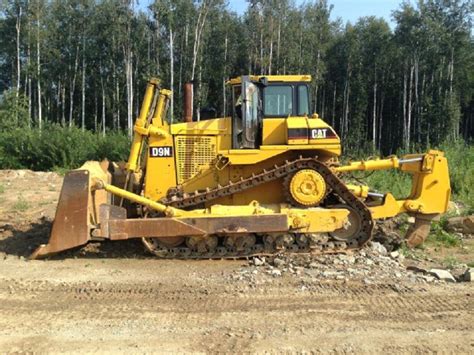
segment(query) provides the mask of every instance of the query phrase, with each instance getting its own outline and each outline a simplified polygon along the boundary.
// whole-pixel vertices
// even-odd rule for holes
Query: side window
[[[298,88],[298,116],[310,115],[309,114],[309,102],[308,87],[305,85],[299,85]]]
[[[293,103],[292,86],[287,86],[280,85],[278,86],[269,86],[265,87],[264,92],[264,116],[270,117],[287,116],[292,114],[293,108]]]

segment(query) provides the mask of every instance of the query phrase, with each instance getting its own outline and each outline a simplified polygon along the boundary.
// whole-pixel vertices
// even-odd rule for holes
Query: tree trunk
[[[85,131],[85,97],[86,99],[85,92],[85,63],[83,58],[83,62],[82,79],[82,86],[81,111],[81,125],[82,131]]]
[[[318,96],[319,78],[319,74],[320,56],[320,51],[318,48],[317,53],[316,65],[315,74],[315,81],[314,79],[315,85],[314,104],[315,110],[317,110],[318,100]]]
[[[332,117],[331,124],[334,128],[335,122],[335,116],[336,100],[337,86],[335,82],[334,85],[333,97],[332,112]]]
[[[101,80],[102,98],[102,117],[101,122],[102,134],[105,138],[106,132],[106,104],[105,89],[103,79],[101,75]]]
[[[66,109],[65,105],[66,99],[66,86],[63,82],[63,84],[61,88],[61,119],[62,127],[66,127],[66,120],[65,115]]]
[[[18,9],[16,23],[16,39],[17,65],[17,69],[16,92],[15,94],[16,98],[16,105],[18,105],[19,95],[21,84],[21,64],[20,55],[21,57],[20,48],[20,43],[21,25],[22,9],[21,4],[18,4]],[[16,108],[15,113],[15,119],[17,125],[18,123],[18,111]]]
[[[406,148],[407,134],[408,131],[407,126],[407,80],[406,67],[404,71],[403,86],[403,143],[405,148]]]
[[[381,141],[383,122],[383,116],[384,96],[384,92],[385,91],[381,90],[380,101],[379,115],[378,134],[378,140],[377,147],[380,152],[381,149]],[[382,84],[384,82],[383,78],[382,80]]]
[[[171,123],[174,117],[174,46],[173,30],[170,24],[169,29],[169,35],[170,57],[170,89],[173,93],[171,96],[170,101],[170,121]]]
[[[376,143],[377,121],[376,111],[377,105],[377,80],[376,73],[374,74],[373,93],[373,102],[372,123],[372,146],[374,152],[376,149]]]
[[[270,33],[270,43],[269,56],[268,75],[272,75],[272,68],[273,50],[273,17],[271,18]]]
[[[74,98],[75,88],[77,73],[79,58],[79,46],[77,46],[76,49],[76,53],[74,65],[73,77],[72,82],[70,86],[70,90],[69,94],[70,98],[69,115],[69,127],[72,127],[73,122],[73,118]]]
[[[280,73],[280,51],[281,33],[281,20],[279,17],[278,22],[277,41],[277,75],[281,74]]]
[[[98,103],[97,90],[94,90],[94,132],[97,133],[98,131]]]
[[[126,69],[126,78],[127,100],[127,128],[129,137],[133,136],[132,135],[133,125],[132,119],[133,111],[133,92],[132,85],[133,83],[132,53],[128,43],[126,51],[125,65]]]
[[[32,111],[32,82],[30,74],[28,70],[26,74],[27,76],[28,98],[28,125],[29,129],[31,127]],[[31,32],[31,28],[29,16],[27,16],[27,22],[28,26],[27,30],[28,34],[27,39],[27,67],[30,68],[31,64],[31,38],[30,34]],[[27,9],[29,9],[29,0],[27,0],[26,5],[27,3]]]
[[[193,55],[192,68],[191,80],[194,80],[195,76],[195,73],[197,62],[201,41],[202,32],[205,25],[208,11],[208,3],[204,0],[201,4],[195,28],[194,35]]]
[[[222,87],[223,93],[223,108],[222,113],[223,111],[223,117],[226,117],[226,104],[227,106],[226,99],[226,77],[227,71],[226,69],[227,59],[228,39],[227,34],[226,34],[224,42],[224,56],[223,75]]]
[[[41,131],[42,128],[42,104],[41,99],[42,95],[41,80],[41,66],[40,62],[41,60],[40,37],[40,20],[39,7],[39,3],[36,5],[38,6],[37,13],[37,37],[36,60],[37,87],[37,93],[38,99],[37,97],[38,105],[38,126]]]
[[[413,85],[414,65],[411,65],[410,70],[409,88],[408,97],[408,102],[407,123],[407,130],[406,143],[405,147],[407,150],[410,148],[411,130],[412,110],[412,101]]]

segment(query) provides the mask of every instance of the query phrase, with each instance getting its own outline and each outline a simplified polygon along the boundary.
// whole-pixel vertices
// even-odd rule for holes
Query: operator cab
[[[266,136],[272,135],[283,137],[278,131],[280,123],[291,117],[306,117],[310,114],[309,85],[311,77],[307,75],[301,76],[243,76],[229,81],[232,87],[232,109],[228,112],[232,112],[232,143],[233,149],[257,149],[260,145],[269,143],[276,144],[281,143]]]

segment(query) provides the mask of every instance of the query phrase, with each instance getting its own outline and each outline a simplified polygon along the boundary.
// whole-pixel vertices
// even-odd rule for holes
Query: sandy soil
[[[39,244],[46,241],[62,178],[51,173],[0,172],[1,199],[0,212],[0,352],[87,352],[91,353],[198,352],[306,352],[361,353],[401,352],[418,353],[431,352],[474,353],[474,283],[419,283],[383,279],[369,284],[349,278],[334,280],[303,273],[297,276],[285,273],[279,278],[257,270],[251,281],[241,275],[248,265],[248,261],[163,261],[147,256],[138,242],[110,243],[65,253],[50,260],[28,261],[25,257]]]

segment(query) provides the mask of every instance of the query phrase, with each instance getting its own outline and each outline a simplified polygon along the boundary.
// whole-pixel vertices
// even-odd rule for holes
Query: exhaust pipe
[[[184,116],[185,122],[192,122],[193,120],[193,82],[186,82],[184,86],[184,94],[183,101]]]

